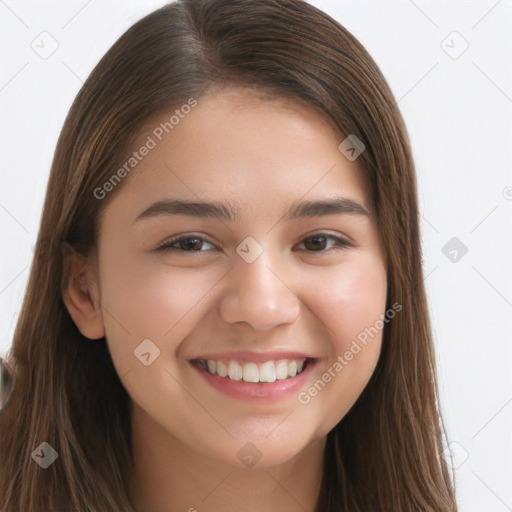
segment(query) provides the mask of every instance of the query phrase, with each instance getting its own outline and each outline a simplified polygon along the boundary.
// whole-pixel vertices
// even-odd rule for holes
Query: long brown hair
[[[441,455],[443,426],[439,410],[431,329],[423,280],[415,172],[406,129],[392,93],[374,61],[352,34],[326,14],[302,0],[179,0],[151,13],[135,24],[109,50],[90,75],[74,101],[61,132],[53,162],[29,281],[8,358],[16,369],[16,385],[12,397],[0,415],[0,506],[4,512],[78,511],[133,511],[126,483],[132,467],[130,444],[131,401],[116,373],[104,339],[92,342],[81,335],[65,308],[61,294],[69,246],[83,253],[96,244],[99,214],[123,183],[101,201],[93,194],[126,159],[138,133],[153,117],[203,95],[210,89],[242,84],[272,96],[301,100],[322,114],[340,134],[357,136],[367,147],[358,159],[367,182],[388,267],[388,304],[401,303],[402,311],[384,327],[381,356],[371,380],[351,410],[328,435],[317,512],[399,511],[456,511],[451,473]],[[59,452],[57,461],[44,470],[30,456],[43,441]]]

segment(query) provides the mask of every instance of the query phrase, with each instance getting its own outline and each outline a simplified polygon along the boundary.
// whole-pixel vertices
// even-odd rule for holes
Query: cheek
[[[317,279],[310,296],[308,304],[316,315],[328,329],[327,336],[331,342],[332,347],[338,352],[347,350],[353,340],[362,332],[376,323],[385,311],[387,291],[386,270],[380,258],[368,253],[356,254],[343,265],[338,266],[335,270],[332,266],[323,278]]]
[[[364,254],[340,266],[335,273],[331,267],[328,279],[318,279],[310,295],[308,305],[318,320],[328,328],[324,339],[329,341],[324,347],[328,357],[319,365],[313,380],[313,386],[305,390],[299,401],[327,414],[323,428],[332,428],[347,413],[359,396],[368,382],[375,368],[380,354],[383,328],[382,316],[385,312],[387,291],[386,269],[380,259],[368,254]]]
[[[216,279],[211,273],[167,267],[161,264],[134,261],[121,261],[104,256],[101,269],[103,317],[107,336],[113,359],[123,368],[134,366],[133,352],[143,340],[150,339],[160,349],[171,353],[177,349],[180,341],[190,331],[190,323],[201,311],[201,304],[207,301],[209,296],[208,291],[214,286]]]

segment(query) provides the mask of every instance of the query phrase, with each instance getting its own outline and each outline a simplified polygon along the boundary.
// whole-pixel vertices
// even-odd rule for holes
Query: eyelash
[[[165,242],[156,249],[156,251],[179,251],[185,253],[190,253],[194,254],[208,252],[210,251],[190,251],[184,250],[178,247],[174,247],[171,245],[184,240],[192,240],[190,239],[198,240],[202,242],[206,242],[214,246],[214,244],[201,236],[191,235],[180,235]],[[304,238],[301,242],[319,237],[321,237],[335,241],[334,246],[338,249],[353,247],[353,244],[344,238],[326,233],[319,232]],[[333,248],[329,249],[323,249],[319,251],[306,251],[315,254],[324,254],[330,252]]]

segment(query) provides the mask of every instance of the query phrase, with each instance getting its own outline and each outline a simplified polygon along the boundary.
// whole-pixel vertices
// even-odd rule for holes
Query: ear
[[[75,324],[83,336],[92,340],[100,339],[105,336],[105,332],[101,310],[99,291],[99,286],[89,261],[86,257],[78,253],[68,246],[64,253],[64,267],[65,271],[63,276],[62,291],[62,298],[69,313]]]

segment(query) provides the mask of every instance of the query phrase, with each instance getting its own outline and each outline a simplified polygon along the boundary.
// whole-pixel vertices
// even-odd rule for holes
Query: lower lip
[[[271,403],[281,401],[286,399],[293,395],[296,395],[305,384],[315,364],[316,360],[309,360],[303,371],[295,377],[276,381],[271,383],[254,383],[232,380],[227,377],[221,377],[217,375],[213,375],[193,363],[192,365],[211,386],[227,396],[244,400],[250,400]]]

